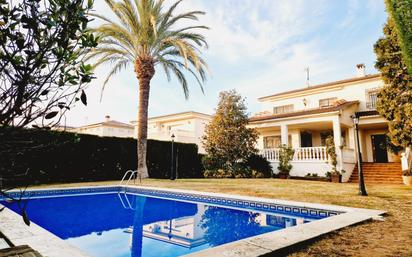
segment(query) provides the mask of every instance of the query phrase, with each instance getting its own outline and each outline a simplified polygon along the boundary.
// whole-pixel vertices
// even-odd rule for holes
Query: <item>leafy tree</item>
[[[375,52],[377,56],[375,67],[381,72],[385,85],[379,93],[377,104],[377,111],[389,121],[389,131],[388,135],[391,141],[391,145],[404,148],[412,146],[412,77],[408,73],[406,65],[403,59],[397,31],[393,20],[389,18],[383,30],[384,36],[377,41],[374,47]]]
[[[245,100],[234,90],[220,92],[219,101],[214,117],[205,130],[205,134],[203,142],[207,155],[207,161],[215,166],[216,169],[223,169],[227,172],[234,172],[238,167],[240,163],[244,163],[251,155],[257,153],[256,144],[258,135],[255,129],[247,128],[248,120],[248,116],[246,110]]]
[[[170,82],[172,74],[179,80],[187,99],[189,95],[188,83],[184,74],[188,73],[192,74],[203,90],[202,84],[206,78],[206,71],[207,65],[200,55],[200,48],[207,46],[204,36],[198,33],[198,29],[208,29],[204,26],[178,26],[186,20],[198,20],[198,16],[205,13],[200,11],[191,11],[175,15],[175,10],[182,1],[177,1],[164,11],[164,0],[122,0],[118,2],[111,0],[104,0],[117,17],[118,21],[113,21],[99,14],[94,15],[105,23],[93,30],[100,39],[98,47],[90,54],[89,58],[99,57],[95,65],[96,66],[106,63],[112,64],[112,69],[109,73],[103,85],[103,89],[110,78],[132,64],[139,82],[138,133],[137,137],[138,161],[137,169],[140,177],[148,176],[146,161],[147,135],[147,126],[150,84],[151,80],[155,74],[155,66],[160,65]]]
[[[13,1],[0,0],[0,125],[7,125],[23,127],[35,121],[41,120],[41,125],[52,125],[57,123],[65,112],[79,99],[86,105],[86,96],[83,90],[86,85],[92,78],[91,65],[85,65],[82,59],[85,52],[96,46],[96,40],[92,34],[87,32],[87,25],[89,21],[87,16],[92,7],[92,1],[76,0],[57,0],[35,1],[31,0]]]
[[[412,0],[385,0],[386,6],[390,16],[394,21],[397,31],[399,39],[399,44],[402,50],[403,56],[404,61],[409,70],[409,74],[412,75]]]

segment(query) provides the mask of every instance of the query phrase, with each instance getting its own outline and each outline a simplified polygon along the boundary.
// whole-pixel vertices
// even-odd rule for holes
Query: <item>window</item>
[[[375,88],[376,89],[372,89],[366,90],[366,108],[371,109],[376,109],[376,105],[378,97],[379,89]]]
[[[279,148],[281,145],[281,136],[267,136],[269,137],[264,137],[264,148]],[[288,137],[288,145],[291,146],[292,139],[290,134]]]
[[[334,105],[337,99],[336,97],[331,97],[333,98],[320,99],[319,102],[319,107],[323,108],[325,107],[329,107]]]
[[[281,137],[279,136],[267,136],[269,137],[264,137],[264,148],[276,148],[280,146],[281,144]]]
[[[282,114],[289,113],[294,111],[294,105],[292,104],[290,105],[286,105],[282,106],[274,107],[273,112],[275,114]]]

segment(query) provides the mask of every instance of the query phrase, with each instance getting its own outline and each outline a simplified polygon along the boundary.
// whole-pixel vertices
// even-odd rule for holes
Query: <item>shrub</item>
[[[252,177],[263,177],[268,178],[272,176],[273,172],[272,167],[268,161],[267,160],[267,159],[260,155],[256,154],[252,154],[248,159],[246,164],[253,172]]]
[[[291,168],[292,170],[292,166],[289,162],[293,159],[294,151],[291,147],[284,145],[283,144],[280,148],[278,170],[282,173],[289,175]]]
[[[259,155],[255,154],[249,157],[247,161],[243,163],[241,162],[236,163],[230,166],[226,166],[225,168],[217,168],[211,159],[206,156],[203,157],[202,161],[205,168],[204,177],[211,178],[268,178],[272,176],[272,168],[269,162],[263,157]]]
[[[0,174],[4,177],[12,177],[29,169],[29,174],[25,183],[34,184],[113,180],[119,180],[127,169],[136,170],[136,140],[131,138],[100,137],[96,136],[35,129],[22,129],[10,127],[0,127]],[[171,142],[148,140],[148,148],[147,161],[150,177],[157,178],[169,178],[171,162]],[[203,176],[202,172],[201,157],[197,152],[197,145],[191,144],[175,143],[175,151],[177,174],[179,178],[195,178]],[[15,183],[23,184],[23,181]]]

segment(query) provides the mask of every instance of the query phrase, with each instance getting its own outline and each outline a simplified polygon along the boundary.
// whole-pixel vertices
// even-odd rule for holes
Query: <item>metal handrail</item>
[[[120,192],[120,188],[123,184],[125,185],[127,185],[131,182],[130,181],[135,174],[137,174],[137,170],[130,170],[126,171],[119,184],[119,190]],[[130,174],[127,180],[128,181],[124,184],[125,180],[127,178],[128,174]]]

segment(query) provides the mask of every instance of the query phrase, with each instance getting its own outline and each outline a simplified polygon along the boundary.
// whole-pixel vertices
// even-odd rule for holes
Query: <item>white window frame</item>
[[[294,111],[294,104],[289,104],[287,105],[277,106],[273,108],[273,114],[277,115],[279,114],[283,114],[290,113]]]

